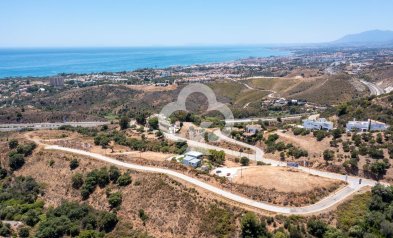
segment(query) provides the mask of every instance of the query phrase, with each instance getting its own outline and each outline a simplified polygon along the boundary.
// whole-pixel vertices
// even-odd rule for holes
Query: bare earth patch
[[[242,173],[242,177],[240,173],[235,177],[234,182],[240,184],[244,184],[252,186],[262,186],[267,189],[274,189],[279,192],[305,192],[310,191],[317,187],[320,188],[327,188],[337,182],[331,179],[320,177],[297,171],[297,170],[288,168],[267,166],[260,166],[258,167],[251,167],[243,169]]]

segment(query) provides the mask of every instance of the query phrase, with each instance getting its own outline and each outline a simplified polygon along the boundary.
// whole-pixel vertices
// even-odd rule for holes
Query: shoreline
[[[286,48],[254,46],[221,46],[213,47],[209,46],[207,47],[153,47],[105,48],[36,48],[32,49],[28,48],[12,48],[8,49],[0,48],[0,53],[2,53],[4,58],[0,57],[0,69],[4,72],[0,76],[0,80],[36,78],[48,78],[58,76],[62,74],[69,75],[110,74],[110,73],[133,72],[141,69],[164,70],[174,67],[182,67],[205,66],[217,64],[228,64],[254,58],[261,59],[273,57],[288,57],[295,53]]]

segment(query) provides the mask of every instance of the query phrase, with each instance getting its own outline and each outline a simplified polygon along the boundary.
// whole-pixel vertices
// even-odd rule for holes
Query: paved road
[[[375,95],[378,96],[385,93],[384,89],[381,88],[375,84],[370,82],[368,82],[364,80],[360,80],[360,82],[361,82],[369,88],[370,92],[371,95]]]
[[[315,204],[305,207],[293,208],[289,208],[289,214],[304,214],[318,212],[330,207],[343,200],[354,193],[364,187],[369,186],[374,186],[378,183],[374,180],[357,177],[339,174],[317,170],[301,166],[300,165],[297,169],[306,173],[312,174],[318,176],[332,179],[344,181],[348,184],[347,186],[331,195],[320,201]],[[253,150],[257,153],[255,155],[245,154],[243,153],[242,155],[254,160],[263,162],[267,164],[271,164],[273,166],[287,166],[285,162],[278,161],[264,158],[264,152],[259,148],[236,140],[228,137],[221,133],[220,131],[216,130],[214,133],[219,137],[224,140],[228,142],[236,144]],[[195,142],[172,134],[164,134],[168,139],[175,140],[186,140],[189,145],[206,149],[211,149],[211,145],[199,142]],[[220,149],[231,155],[236,155],[237,151],[233,151],[226,149]],[[277,210],[268,210],[271,211],[277,212]],[[281,213],[287,213],[282,210]]]
[[[24,123],[4,124],[0,124],[0,131],[16,131],[24,129],[54,129],[67,125],[77,127],[75,126],[86,127],[94,127],[103,125],[108,124],[110,124],[110,122],[91,121],[92,122],[68,122],[48,123]]]
[[[160,173],[179,178],[187,182],[223,197],[230,200],[249,206],[277,213],[303,215],[322,211],[334,205],[349,196],[354,192],[358,190],[361,186],[353,186],[355,187],[348,186],[326,198],[312,205],[303,207],[285,207],[273,205],[267,203],[255,201],[232,193],[221,189],[201,181],[178,172],[167,169],[144,166],[123,162],[103,155],[76,149],[67,148],[56,145],[47,145],[44,149],[63,151],[86,156],[102,161],[126,168],[147,172]]]
[[[230,123],[244,123],[260,121],[277,121],[277,117],[262,117],[258,118],[251,118],[237,119],[225,120],[225,122]],[[284,117],[281,117],[281,120],[285,121],[286,120],[294,120],[301,119],[302,116],[308,116],[311,114],[302,114],[298,115]]]

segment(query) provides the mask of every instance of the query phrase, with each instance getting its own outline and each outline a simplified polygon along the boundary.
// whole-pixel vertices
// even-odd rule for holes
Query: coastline
[[[199,65],[204,65],[230,63],[250,58],[263,58],[272,57],[289,56],[294,53],[286,49],[281,49],[277,47],[257,46],[208,46],[204,47],[139,47],[117,48],[18,48],[0,49],[0,80],[27,78],[39,78],[55,76],[61,74],[91,74],[128,72],[144,68],[157,69],[166,69],[172,67],[187,67]]]

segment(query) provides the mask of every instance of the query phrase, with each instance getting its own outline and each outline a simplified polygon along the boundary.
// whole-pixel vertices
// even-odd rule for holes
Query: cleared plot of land
[[[164,86],[146,85],[127,85],[128,88],[135,90],[146,92],[156,92],[169,91],[177,89],[177,85],[173,84],[172,85]]]
[[[293,78],[255,78],[248,81],[247,80],[248,83],[251,87],[263,90],[273,90],[271,91],[281,92],[295,85],[301,81],[301,79]]]
[[[305,99],[311,102],[323,104],[333,104],[349,100],[357,96],[359,92],[354,85],[354,79],[347,75],[336,75],[334,76],[321,76],[309,78],[253,78],[246,81],[251,87],[262,90],[271,90],[276,92],[283,97],[292,98]]]
[[[238,96],[235,102],[235,104],[239,104],[242,105],[251,102],[255,102],[262,99],[271,93],[269,91],[251,90],[246,90]]]
[[[243,106],[244,105],[251,102],[255,102],[262,99],[267,96],[271,92],[267,91],[263,91],[259,89],[251,89],[244,85],[243,81],[239,81],[235,82],[235,81],[226,80],[226,81],[215,82],[208,85],[212,88],[215,93],[220,101],[224,99],[223,101],[230,102],[234,104]]]
[[[315,137],[314,137],[311,132],[309,135],[302,136],[298,135],[298,136],[295,135],[291,132],[286,132],[286,133],[278,131],[273,132],[278,135],[279,135],[279,140],[285,142],[286,144],[290,143],[292,144],[308,151],[310,156],[320,156],[325,149],[330,149],[330,139],[326,138],[321,141],[317,141]]]
[[[261,166],[257,167],[250,167],[245,169],[240,173],[235,177],[234,182],[239,184],[243,184],[251,186],[261,186],[267,189],[274,189],[278,192],[293,192],[300,193],[304,192],[311,191],[316,188],[326,188],[330,187],[336,183],[337,181],[330,179],[320,177],[297,171],[297,170],[288,168],[267,166]]]
[[[334,104],[342,102],[351,100],[359,94],[353,83],[353,79],[346,75],[336,75],[338,76],[321,77],[310,80],[304,81],[293,87],[285,92],[284,96],[288,97],[305,99],[312,102],[323,104]]]

